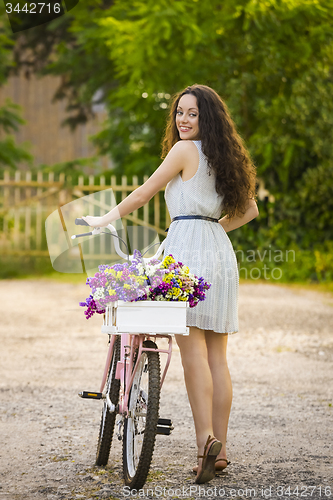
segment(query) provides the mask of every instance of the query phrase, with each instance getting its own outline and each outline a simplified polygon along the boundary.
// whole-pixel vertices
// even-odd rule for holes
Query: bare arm
[[[240,217],[234,217],[228,221],[227,216],[220,219],[219,222],[225,230],[227,232],[231,231],[235,229],[244,225],[255,218],[259,215],[259,211],[256,203],[254,199],[249,199],[248,203],[248,207],[244,215]]]
[[[175,144],[159,167],[144,184],[135,190],[120,203],[109,212],[101,217],[94,217],[90,216],[82,217],[91,227],[104,227],[116,220],[127,215],[140,208],[144,205],[183,169],[188,159],[188,153],[193,146],[191,141],[180,141]]]

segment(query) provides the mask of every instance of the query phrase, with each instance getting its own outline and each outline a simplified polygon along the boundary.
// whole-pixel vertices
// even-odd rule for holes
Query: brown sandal
[[[215,462],[215,470],[218,471],[223,471],[231,462],[226,459],[220,458],[222,459],[217,459]],[[225,462],[225,465],[217,465],[217,462]]]
[[[218,472],[223,471],[231,462],[226,459],[217,459],[215,462],[215,471]],[[198,465],[194,466],[192,470],[193,470],[194,473],[197,473],[198,469]],[[221,462],[222,461],[226,463],[227,464],[223,466],[221,465],[217,465],[217,462]]]
[[[198,484],[202,484],[209,481],[215,477],[215,461],[218,454],[219,454],[222,447],[222,443],[215,438],[209,435],[206,443],[204,447],[204,454],[197,458],[202,458],[202,466],[200,474],[196,478],[195,482]]]

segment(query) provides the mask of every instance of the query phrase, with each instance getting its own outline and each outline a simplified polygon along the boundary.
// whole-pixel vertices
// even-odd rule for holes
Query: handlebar
[[[122,258],[132,261],[135,256],[128,254],[126,255],[120,248],[118,240],[121,240],[125,245],[128,252],[128,248],[126,243],[123,239],[119,237],[116,228],[110,224],[105,227],[111,232],[107,233],[101,230],[104,228],[97,227],[93,228],[93,231],[87,233],[83,233],[71,236],[72,240],[80,237],[93,235],[104,234],[109,234],[115,238],[114,245],[115,243],[115,249],[118,255]],[[143,258],[143,262],[146,263],[153,259],[158,259],[164,250],[165,246],[165,238],[157,250],[154,256],[147,258]],[[87,222],[80,218],[75,218],[75,224],[77,225],[90,226]],[[150,248],[159,243],[154,243],[148,247],[146,251]]]
[[[88,226],[90,225],[85,221],[83,220],[85,219],[77,218],[75,220],[75,225],[79,225]]]

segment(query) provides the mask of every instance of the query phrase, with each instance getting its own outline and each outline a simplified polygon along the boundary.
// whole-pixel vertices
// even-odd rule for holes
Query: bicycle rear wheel
[[[141,489],[145,482],[149,471],[154,449],[158,420],[160,392],[160,361],[158,352],[149,351],[142,353],[136,373],[133,382],[130,393],[128,406],[129,414],[124,423],[123,450],[123,466],[124,480],[126,485],[133,489]],[[143,346],[151,348],[157,348],[156,344],[151,341],[144,341]]]
[[[108,461],[113,435],[117,411],[110,412],[106,401],[104,399],[98,442],[96,457],[96,465],[101,466],[105,466]],[[117,362],[120,360],[120,338],[118,335],[115,340],[106,386],[106,394],[108,394],[112,403],[116,406],[119,400],[120,380],[115,378]]]

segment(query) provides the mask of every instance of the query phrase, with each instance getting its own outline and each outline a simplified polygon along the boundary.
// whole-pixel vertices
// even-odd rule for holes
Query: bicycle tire
[[[132,489],[141,489],[145,483],[149,470],[154,450],[159,414],[160,386],[160,362],[159,353],[151,351],[146,352],[144,351],[141,356],[139,363],[138,369],[134,378],[129,397],[128,407],[129,411],[129,416],[125,419],[123,439],[123,472],[125,484]],[[150,348],[157,348],[156,344],[151,341],[145,341],[143,345]]]
[[[106,401],[104,400],[97,447],[96,460],[95,464],[98,466],[105,466],[108,462],[112,441],[117,411],[110,412]],[[116,369],[117,363],[120,359],[120,338],[118,335],[115,340],[106,386],[106,391],[109,395],[111,402],[116,406],[119,400],[120,380],[115,378]]]

